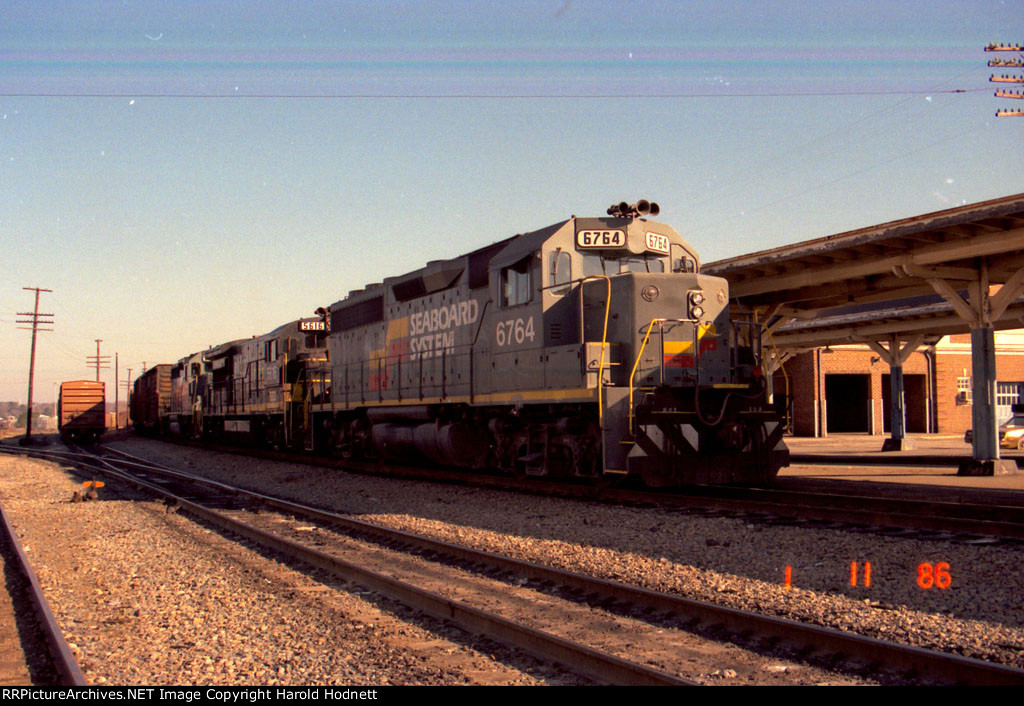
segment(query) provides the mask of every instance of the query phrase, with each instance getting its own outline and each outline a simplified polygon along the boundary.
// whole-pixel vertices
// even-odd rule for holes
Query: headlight
[[[699,291],[692,291],[688,293],[688,318],[699,320],[704,314],[704,310],[701,305],[704,301],[704,295]]]

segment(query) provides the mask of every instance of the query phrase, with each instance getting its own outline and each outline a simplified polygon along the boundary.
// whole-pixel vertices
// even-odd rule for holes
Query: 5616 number
[[[525,319],[519,318],[500,321],[496,324],[495,341],[498,347],[515,344],[521,344],[527,341],[533,342],[535,337],[534,320],[532,316]]]

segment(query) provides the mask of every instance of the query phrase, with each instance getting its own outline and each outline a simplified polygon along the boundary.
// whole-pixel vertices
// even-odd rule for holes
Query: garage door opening
[[[826,374],[825,379],[825,395],[827,406],[827,432],[832,433],[870,433],[869,395],[870,391],[870,375],[848,374]]]
[[[905,432],[910,433],[927,433],[927,393],[926,376],[922,374],[904,374]],[[891,433],[891,388],[890,373],[882,374],[881,384],[882,396],[883,427],[885,433]]]

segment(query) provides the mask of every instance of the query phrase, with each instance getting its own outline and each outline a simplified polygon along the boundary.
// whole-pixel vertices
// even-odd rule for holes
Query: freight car
[[[259,398],[266,379],[251,368],[264,349],[263,339],[230,342],[189,360],[195,375],[190,429],[214,436],[242,435],[278,445],[291,444],[353,458],[432,462],[475,469],[493,468],[521,476],[594,479],[624,475],[638,477],[651,486],[709,483],[768,483],[788,461],[779,411],[770,403],[762,367],[761,327],[755,320],[730,320],[727,280],[701,274],[698,254],[671,226],[648,219],[659,212],[656,203],[614,204],[603,218],[576,217],[353,291],[312,319],[298,322],[317,333],[302,362],[293,354],[276,399]],[[181,413],[170,423],[185,432]],[[272,417],[261,410],[260,404],[270,404]]]
[[[62,440],[87,443],[95,441],[102,435],[106,428],[105,407],[105,383],[97,381],[67,381],[61,383],[58,404],[58,427]]]
[[[171,384],[170,374],[173,366],[169,364],[161,364],[151,368],[138,377],[134,384],[130,404],[130,415],[136,431],[147,433],[156,433],[160,431],[163,419],[170,414]]]

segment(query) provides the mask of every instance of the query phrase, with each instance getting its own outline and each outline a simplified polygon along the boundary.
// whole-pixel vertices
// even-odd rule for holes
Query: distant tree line
[[[15,427],[22,428],[26,427],[27,417],[27,405],[16,402],[6,401],[0,403],[0,418],[6,419],[11,416],[16,417]],[[49,403],[41,403],[32,405],[35,420],[40,416],[55,416],[55,404],[51,402]]]

